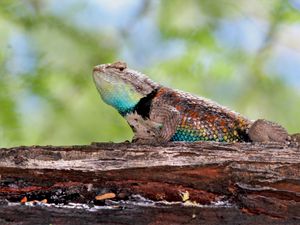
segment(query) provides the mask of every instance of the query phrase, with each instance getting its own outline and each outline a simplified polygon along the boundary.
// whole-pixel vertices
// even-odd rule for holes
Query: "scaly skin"
[[[93,76],[96,86],[103,100],[108,104],[116,108],[119,112],[127,121],[131,127],[134,133],[134,141],[145,143],[162,143],[170,141],[207,141],[230,142],[246,142],[250,141],[265,142],[273,141],[278,142],[284,142],[288,140],[289,136],[285,129],[279,125],[265,120],[258,120],[254,122],[246,118],[241,115],[205,98],[194,96],[187,93],[162,86],[152,81],[146,76],[136,71],[127,68],[126,64],[122,62],[117,62],[112,64],[105,64],[94,67]]]
[[[154,106],[161,104],[173,106],[179,112],[179,121],[177,124],[175,133],[171,137],[170,141],[215,141],[228,142],[249,141],[248,134],[247,136],[248,128],[251,126],[252,122],[239,114],[229,110],[209,100],[191,95],[187,93],[179,91],[175,91],[169,88],[161,87],[158,91],[153,101]]]

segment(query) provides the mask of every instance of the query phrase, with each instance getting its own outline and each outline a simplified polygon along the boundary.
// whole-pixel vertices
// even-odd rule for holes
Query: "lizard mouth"
[[[101,85],[102,81],[106,81],[109,82],[109,80],[106,73],[106,65],[104,64],[100,65],[98,65],[93,68],[93,74],[92,72],[94,80],[98,85]]]
[[[98,65],[93,68],[93,77],[96,83],[100,86],[104,85],[100,83],[105,83],[105,82],[113,84],[114,83],[122,83],[121,80],[122,77],[121,73],[127,74],[123,72],[127,67],[126,63],[122,62],[115,62],[117,63],[107,64],[102,64]]]
[[[110,72],[110,69],[108,67],[109,64],[100,64],[102,65],[98,65],[93,68],[93,74],[92,72],[94,82],[95,82],[97,89],[101,92],[99,93],[106,92],[109,90],[111,91],[119,87],[120,84],[122,84],[122,82],[119,82],[117,76],[114,76],[114,74]]]

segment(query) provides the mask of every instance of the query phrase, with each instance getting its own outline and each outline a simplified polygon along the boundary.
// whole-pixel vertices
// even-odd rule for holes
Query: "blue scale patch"
[[[183,141],[187,142],[204,141],[210,141],[227,142],[221,137],[220,137],[217,139],[216,139],[212,136],[206,136],[204,137],[200,135],[199,131],[195,130],[181,129],[177,129],[176,133],[173,135],[170,141]]]
[[[172,136],[171,141],[183,141],[190,142],[201,141],[205,140],[204,138],[196,134],[197,133],[189,130],[177,129],[176,133]]]

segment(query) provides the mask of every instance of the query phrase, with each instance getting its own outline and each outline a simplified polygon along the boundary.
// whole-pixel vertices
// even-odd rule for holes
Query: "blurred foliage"
[[[251,1],[219,0],[201,0],[127,1],[79,1],[1,0],[0,5],[0,146],[48,144],[56,145],[73,144],[87,144],[93,141],[121,141],[130,139],[132,134],[127,124],[116,111],[102,102],[92,81],[91,72],[94,65],[122,60],[128,62],[129,66],[142,71],[155,80],[168,86],[180,89],[210,98],[239,112],[253,119],[264,118],[278,122],[287,127],[290,132],[300,132],[300,94],[299,87],[290,82],[287,74],[273,70],[272,58],[284,43],[292,43],[285,37],[294,34],[286,32],[291,28],[300,26],[300,16],[296,1],[278,0],[255,0]],[[259,47],[252,47],[244,43],[227,40],[236,27],[248,24],[239,25],[241,21],[262,24],[263,33],[259,26],[250,33],[238,34],[245,38],[251,38],[256,32],[264,34]],[[288,47],[300,54],[300,43]],[[223,23],[229,23],[229,31],[221,33]],[[90,9],[96,10],[96,21],[90,20],[93,15],[88,13]],[[115,11],[119,13],[108,17],[106,11]],[[97,23],[97,18],[104,19],[103,23]],[[138,6],[133,8],[132,2],[138,2]],[[117,4],[113,8],[107,5]]]

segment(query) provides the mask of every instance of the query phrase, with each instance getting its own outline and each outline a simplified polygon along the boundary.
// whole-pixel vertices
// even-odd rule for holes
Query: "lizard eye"
[[[108,68],[109,66],[109,68],[113,68],[117,69],[122,72],[123,70],[127,68],[127,64],[123,62],[115,62],[117,63],[109,64]]]

